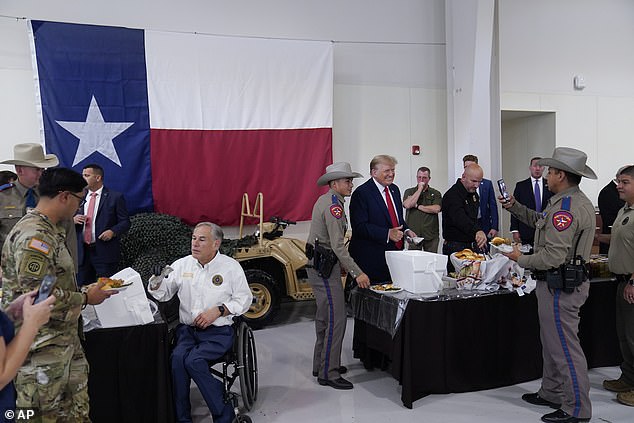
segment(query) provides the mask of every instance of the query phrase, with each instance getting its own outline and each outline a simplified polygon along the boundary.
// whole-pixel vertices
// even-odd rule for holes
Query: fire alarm
[[[412,155],[420,155],[420,146],[417,145],[413,145],[412,148]]]

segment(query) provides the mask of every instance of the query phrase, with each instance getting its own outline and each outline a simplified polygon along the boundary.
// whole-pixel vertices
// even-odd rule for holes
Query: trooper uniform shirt
[[[31,210],[17,223],[9,233],[2,250],[3,291],[2,306],[6,306],[20,295],[38,288],[45,275],[54,275],[57,279],[52,293],[56,298],[49,322],[40,328],[23,365],[16,376],[17,406],[41,410],[43,417],[71,421],[88,418],[88,395],[87,390],[88,368],[79,340],[78,325],[81,308],[86,296],[77,289],[74,264],[65,242],[65,229],[60,225],[56,225],[36,210]],[[16,325],[17,332],[22,324],[19,320]]]
[[[596,222],[594,207],[591,202],[578,187],[573,187],[552,196],[548,204],[541,214],[517,202],[509,210],[522,221],[536,228],[535,236],[534,255],[521,255],[517,261],[522,267],[540,270],[547,270],[558,267],[573,257],[575,244],[581,233],[581,238],[576,252],[587,262],[590,257]],[[569,201],[569,207],[565,203]]]
[[[363,272],[353,260],[344,244],[344,239],[347,228],[348,221],[343,207],[344,203],[344,198],[331,188],[327,193],[319,197],[313,208],[313,210],[308,243],[314,245],[316,238],[320,245],[332,250],[339,260],[342,267],[354,278],[358,277]]]
[[[579,419],[591,419],[592,411],[589,394],[590,384],[588,376],[586,359],[578,338],[579,312],[589,294],[589,283],[585,282],[578,286],[570,293],[566,293],[559,289],[549,289],[547,282],[538,279],[536,291],[542,348],[543,368],[542,382],[538,395],[545,400],[561,405],[561,410]],[[593,204],[576,185],[552,196],[543,212],[539,213],[516,202],[509,210],[519,219],[535,229],[534,255],[521,255],[517,261],[522,267],[540,270],[548,270],[562,265],[575,256],[575,246],[579,240],[576,254],[586,260],[590,257],[595,228],[595,216]]]
[[[26,197],[28,188],[17,181],[14,184],[10,184],[0,191],[0,246],[4,244],[6,237],[15,224],[25,215],[26,211],[25,209]],[[36,201],[38,197],[37,191],[35,191]]]
[[[148,292],[159,301],[167,301],[177,294],[180,300],[179,313],[180,322],[186,325],[191,326],[198,315],[207,309],[224,304],[231,315],[240,315],[247,311],[252,301],[252,294],[247,282],[243,269],[237,261],[217,251],[215,258],[203,266],[191,255],[182,258],[173,263],[171,267],[174,269],[155,291],[149,288]],[[233,324],[232,316],[220,316],[212,324],[216,326],[224,326]]]
[[[630,275],[634,274],[634,207],[626,205],[620,209],[612,226],[612,230],[610,243],[610,247],[608,255],[609,259],[609,267],[611,272],[620,275]]]

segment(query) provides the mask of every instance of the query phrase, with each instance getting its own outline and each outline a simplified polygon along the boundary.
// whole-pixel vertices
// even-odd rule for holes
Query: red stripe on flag
[[[297,221],[310,219],[313,205],[319,195],[326,191],[316,186],[316,181],[325,171],[325,167],[332,162],[332,128],[314,129],[256,130],[173,130],[151,129],[151,142],[152,185],[155,211],[177,216],[190,225],[207,220],[222,225],[239,225],[242,195],[247,191],[252,206],[258,191],[264,194],[264,213],[266,221],[273,215]]]

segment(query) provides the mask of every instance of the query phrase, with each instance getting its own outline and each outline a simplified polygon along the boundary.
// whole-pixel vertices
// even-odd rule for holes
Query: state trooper
[[[0,247],[1,249],[7,235],[13,227],[27,212],[35,207],[39,199],[38,183],[43,170],[57,166],[59,162],[57,156],[53,154],[45,154],[41,144],[33,143],[24,143],[14,145],[14,158],[0,162],[0,164],[11,164],[15,166],[17,176],[17,180],[13,182],[0,187]],[[66,233],[66,244],[74,263],[75,271],[78,271],[77,260],[77,242],[75,234],[75,227],[72,219],[66,219],[61,221]]]
[[[6,236],[16,223],[26,214],[27,210],[36,206],[39,195],[36,189],[41,173],[44,168],[57,166],[59,162],[54,154],[44,155],[42,145],[34,143],[27,143],[14,145],[14,159],[2,161],[1,164],[14,164],[18,180],[0,187],[0,247],[4,242]]]
[[[547,175],[548,185],[553,194],[542,214],[534,211],[519,203],[512,197],[507,201],[499,197],[503,207],[528,226],[536,228],[533,255],[522,255],[516,246],[512,253],[505,254],[523,267],[531,270],[537,282],[536,290],[540,328],[540,336],[543,348],[543,372],[541,388],[537,393],[523,394],[522,399],[534,405],[548,406],[557,410],[541,417],[543,422],[573,422],[588,421],[592,414],[589,392],[590,387],[586,359],[578,339],[579,310],[588,297],[589,287],[585,265],[590,256],[595,229],[595,214],[593,204],[578,186],[582,177],[597,179],[595,173],[586,165],[587,155],[581,151],[566,147],[557,147],[551,158],[540,159],[537,164],[549,167]]]
[[[35,209],[31,210],[12,228],[2,249],[3,308],[21,295],[38,288],[46,275],[56,276],[56,281],[52,293],[57,299],[51,313],[49,322],[40,328],[26,358],[15,379],[17,394],[16,407],[34,409],[44,421],[84,422],[89,420],[89,407],[87,387],[88,367],[79,338],[79,318],[82,306],[89,304],[99,304],[116,292],[102,290],[103,282],[92,285],[83,292],[78,291],[74,264],[65,242],[65,229],[59,222],[70,219],[83,201],[86,182],[78,172],[64,168],[46,169],[41,175],[39,187],[40,199]],[[16,321],[16,333],[23,322]]]
[[[347,228],[347,220],[344,208],[344,197],[352,195],[353,178],[363,177],[359,173],[351,171],[350,163],[337,162],[327,166],[326,173],[317,180],[317,186],[329,185],[329,191],[319,197],[314,206],[307,245],[307,255],[313,262],[313,268],[308,269],[308,276],[316,301],[317,307],[315,319],[316,339],[313,360],[313,376],[317,377],[318,384],[339,389],[352,389],[354,385],[340,375],[348,370],[340,363],[342,343],[346,325],[346,315],[344,293],[341,278],[342,266],[362,289],[370,286],[370,279],[353,260],[344,244],[344,238]]]

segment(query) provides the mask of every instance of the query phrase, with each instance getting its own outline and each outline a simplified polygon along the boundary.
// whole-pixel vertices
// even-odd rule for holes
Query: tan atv
[[[233,258],[240,262],[245,271],[246,276],[253,295],[253,301],[251,306],[244,316],[248,323],[254,327],[261,327],[269,323],[279,309],[282,297],[289,297],[294,300],[309,300],[314,298],[308,279],[306,267],[308,261],[305,252],[306,241],[283,237],[283,232],[286,227],[294,222],[277,217],[272,217],[270,222],[262,222],[262,194],[259,194],[254,207],[254,214],[250,211],[247,194],[243,195],[240,230],[240,238],[243,238],[242,230],[245,217],[259,219],[258,229],[255,234],[253,245],[233,247]]]

